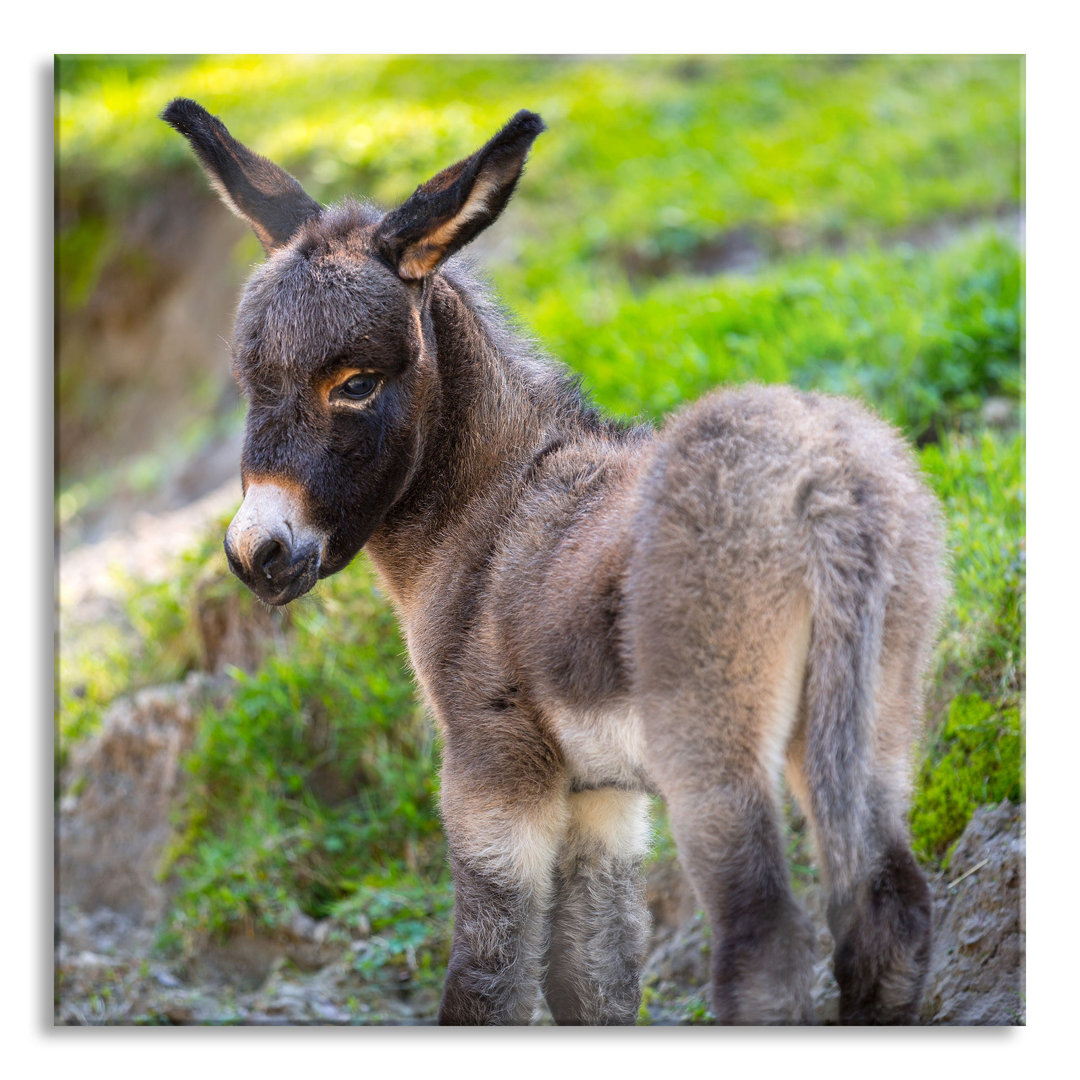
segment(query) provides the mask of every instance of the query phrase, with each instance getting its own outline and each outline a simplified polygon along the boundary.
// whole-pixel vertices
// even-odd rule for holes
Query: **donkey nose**
[[[281,539],[271,537],[264,540],[255,551],[252,557],[251,566],[252,573],[260,576],[270,581],[289,567],[292,561],[290,549]]]
[[[295,548],[285,537],[271,533],[242,535],[238,540],[227,534],[224,548],[233,573],[267,603],[274,605],[287,603],[311,588],[317,580],[321,562],[319,549],[315,546]]]
[[[253,544],[251,536],[241,536],[238,543],[230,531],[225,538],[224,547],[228,563],[234,574],[246,581],[253,579],[269,581],[289,568],[292,561],[291,549],[285,539],[271,535],[264,535],[255,539]]]
[[[235,575],[265,602],[272,605],[285,604],[310,589],[318,579],[321,563],[322,535],[304,523],[290,491],[275,483],[250,481],[243,502],[226,533],[224,546],[230,567]]]

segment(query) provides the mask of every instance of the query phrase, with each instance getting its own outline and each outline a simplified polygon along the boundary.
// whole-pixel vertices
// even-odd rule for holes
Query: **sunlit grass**
[[[546,278],[543,261],[530,261],[524,271],[508,268],[497,275],[510,304],[551,351],[581,373],[600,404],[620,414],[659,417],[683,401],[694,399],[715,386],[747,381],[790,382],[803,388],[860,396],[913,437],[952,426],[959,414],[976,410],[987,393],[1019,397],[1023,318],[1020,257],[1012,243],[992,234],[974,235],[941,252],[920,252],[910,248],[802,258],[781,263],[753,277],[668,277],[636,293],[625,281],[594,279],[579,270],[560,283]]]
[[[188,148],[155,117],[172,96],[192,96],[223,117],[238,137],[299,172],[320,200],[356,193],[398,202],[431,173],[475,148],[522,106],[542,113],[550,129],[537,146],[520,199],[537,207],[546,231],[586,231],[586,250],[641,245],[654,233],[660,247],[682,233],[708,232],[746,221],[836,229],[871,222],[894,225],[951,210],[1016,202],[1021,194],[1020,58],[1012,57],[630,57],[626,58],[251,56],[146,60],[59,60],[57,141],[61,175],[106,177],[115,192],[136,190],[162,167],[184,167]]]

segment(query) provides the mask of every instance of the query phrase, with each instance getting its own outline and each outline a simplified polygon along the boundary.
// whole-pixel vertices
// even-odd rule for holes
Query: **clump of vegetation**
[[[233,669],[235,691],[227,709],[206,711],[187,767],[190,779],[183,815],[186,828],[172,853],[172,868],[181,883],[170,931],[186,942],[243,927],[272,931],[299,911],[316,918],[355,912],[359,895],[374,903],[388,889],[402,891],[402,880],[440,880],[443,859],[435,805],[436,765],[433,733],[421,713],[402,661],[403,649],[391,611],[375,594],[362,564],[328,582],[318,596],[296,605],[288,647],[250,674]],[[417,907],[412,902],[397,912],[406,920]]]
[[[365,932],[370,926],[370,935],[356,952],[354,968],[366,986],[397,993],[427,988],[433,990],[441,986],[449,956],[453,906],[452,887],[448,871],[442,869],[425,875],[399,871],[385,878],[371,877],[353,894],[335,906],[331,916],[346,927],[360,926]]]
[[[953,592],[939,649],[933,700],[949,702],[944,722],[932,718],[926,756],[918,775],[911,819],[915,851],[931,862],[942,858],[960,835],[977,806],[1008,798],[1016,802],[1023,798],[1021,698],[1024,685],[1025,575],[1023,437],[1017,433],[1004,438],[985,430],[977,435],[959,435],[923,449],[922,464],[944,504],[952,558]]]
[[[1018,804],[1024,797],[1022,740],[1018,707],[1001,708],[975,694],[964,694],[953,699],[944,724],[938,732],[920,772],[912,812],[913,843],[916,853],[930,861],[941,860],[961,834],[977,807],[1007,799]]]

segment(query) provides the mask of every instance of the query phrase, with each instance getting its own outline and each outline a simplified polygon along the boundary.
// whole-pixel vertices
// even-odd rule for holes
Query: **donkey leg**
[[[553,782],[553,771],[534,773],[532,786],[513,785],[514,763],[507,759],[502,770],[490,767],[501,759],[497,753],[488,759],[482,777],[473,770],[459,768],[449,754],[443,764],[441,801],[455,890],[454,933],[439,1017],[440,1025],[528,1024],[539,996],[547,939],[547,924],[556,860],[566,826],[566,797],[563,787]],[[501,771],[500,784],[492,782]]]
[[[722,666],[714,660],[719,650],[687,680],[667,682],[666,697],[648,696],[647,733],[650,767],[667,802],[681,860],[709,917],[712,930],[713,1007],[718,1022],[728,1024],[803,1024],[811,1021],[810,992],[814,950],[811,922],[792,896],[782,835],[779,784],[784,748],[796,719],[809,631],[809,618],[804,604],[777,608],[769,630],[756,638],[713,623],[728,644]]]
[[[932,913],[932,899],[926,882],[905,840],[896,836],[883,844],[867,875],[851,893],[830,899],[828,920],[837,944],[834,956],[834,970],[841,991],[839,1017],[842,1024],[863,1025],[916,1024],[930,956]]]
[[[611,788],[573,793],[569,799],[569,825],[556,870],[556,887],[552,910],[548,967],[544,985],[545,996],[555,1021],[560,1024],[634,1024],[641,999],[640,970],[649,923],[642,864],[648,849],[648,809],[646,795]]]
[[[921,671],[909,652],[889,649],[887,640],[881,667],[872,757],[862,768],[843,775],[821,763],[833,753],[828,747],[818,746],[817,760],[806,751],[814,748],[815,732],[802,729],[791,747],[788,776],[811,825],[829,896],[828,919],[835,943],[834,970],[841,991],[839,1017],[842,1024],[915,1024],[929,962],[931,942],[932,900],[927,883],[911,852],[906,821],[909,792],[909,752],[921,706]]]
[[[717,787],[685,787],[677,798],[669,799],[671,818],[682,861],[710,921],[712,931],[711,962],[713,1012],[720,1024],[808,1024],[812,1020],[810,994],[813,954],[813,935],[810,921],[791,895],[787,867],[778,824],[779,811],[770,791],[729,775],[718,777]]]

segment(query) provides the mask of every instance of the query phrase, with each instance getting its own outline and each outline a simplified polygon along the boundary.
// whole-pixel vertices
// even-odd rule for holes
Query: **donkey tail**
[[[931,530],[906,531],[901,548],[902,515],[886,493],[855,483],[846,489],[815,487],[804,492],[803,516],[813,547],[809,578],[812,598],[812,625],[805,686],[806,723],[803,774],[829,894],[828,919],[836,944],[834,967],[840,990],[841,1023],[914,1023],[930,958],[932,903],[927,884],[911,853],[907,836],[907,753],[921,703],[921,670],[928,654],[926,616],[934,610],[938,578],[934,560],[924,560],[920,551]],[[911,566],[922,568],[922,581]]]
[[[891,585],[888,535],[881,506],[866,485],[827,485],[806,481],[798,499],[809,543],[808,573],[812,618],[805,687],[806,714],[804,771],[819,848],[833,892],[848,892],[868,869],[861,864],[866,853],[868,832],[876,829],[873,799],[877,713],[875,696],[880,670],[887,599]]]

